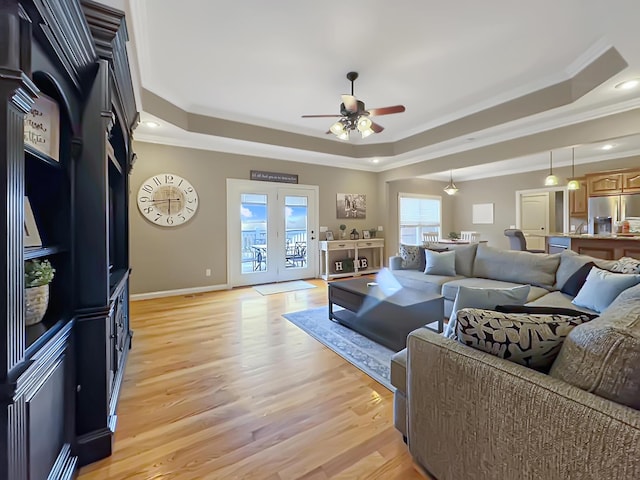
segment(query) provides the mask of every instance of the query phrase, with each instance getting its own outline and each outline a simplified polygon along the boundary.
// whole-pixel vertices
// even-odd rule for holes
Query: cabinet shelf
[[[26,346],[25,357],[29,358],[33,352],[37,351],[51,338],[70,320],[70,315],[60,315],[60,313],[54,312],[47,312],[42,321],[34,325],[28,326],[25,329],[25,334]]]
[[[60,246],[47,246],[43,247],[26,247],[24,251],[24,260],[39,258],[60,253],[63,253],[69,250],[65,248]]]
[[[30,146],[25,144],[24,147],[25,157],[45,164],[57,169],[61,169],[63,168],[59,161],[54,160],[54,159]]]

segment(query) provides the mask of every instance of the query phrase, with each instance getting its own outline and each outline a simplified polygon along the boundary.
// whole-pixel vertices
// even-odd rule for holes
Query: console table
[[[319,242],[321,256],[320,269],[321,277],[325,280],[330,280],[336,278],[347,277],[375,273],[381,270],[383,261],[384,249],[384,239],[368,239],[364,240],[343,240],[323,241]],[[353,271],[332,271],[333,262],[341,260],[349,260],[353,260],[354,266]],[[367,261],[364,265],[355,260],[362,257],[366,257]]]

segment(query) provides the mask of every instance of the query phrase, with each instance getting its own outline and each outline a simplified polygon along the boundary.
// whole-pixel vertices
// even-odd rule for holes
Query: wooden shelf
[[[65,324],[71,319],[68,315],[61,315],[56,312],[47,312],[42,321],[34,325],[28,326],[25,329],[26,350],[25,357],[29,358],[31,354],[36,351],[50,339]]]
[[[331,280],[337,278],[351,277],[375,273],[381,270],[383,263],[384,243],[384,239],[362,239],[358,240],[347,240],[321,241],[319,246],[321,255],[320,270],[320,276],[325,280]],[[366,257],[369,262],[365,269],[360,269],[354,265],[354,270],[331,273],[334,261],[351,260],[367,256]]]

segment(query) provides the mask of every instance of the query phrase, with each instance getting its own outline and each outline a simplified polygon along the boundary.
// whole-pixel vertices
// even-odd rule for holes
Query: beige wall
[[[398,193],[411,193],[427,195],[434,195],[442,197],[442,233],[446,236],[453,228],[453,224],[452,219],[455,196],[450,196],[443,192],[445,183],[419,179],[408,179],[388,182],[383,182],[379,185],[384,193],[380,196],[386,198],[385,203],[387,210],[385,226],[386,233],[385,237],[386,250],[389,255],[394,255],[398,250],[399,229],[398,208]]]
[[[337,232],[340,222],[360,231],[384,224],[385,213],[380,213],[376,173],[277,160],[146,143],[136,142],[133,147],[138,157],[131,176],[130,229],[130,242],[132,271],[131,290],[132,294],[221,285],[226,284],[226,178],[249,179],[250,169],[299,175],[299,184],[319,185],[319,224]],[[187,224],[173,228],[158,227],[145,220],[139,212],[135,201],[138,189],[144,180],[153,175],[166,172],[180,175],[192,183],[199,195],[200,206],[195,216]],[[367,195],[367,218],[362,220],[336,220],[336,193],[362,193]],[[213,270],[210,277],[205,276],[205,268]]]
[[[516,209],[515,192],[521,190],[544,188],[544,180],[549,171],[545,170],[464,182],[455,182],[460,190],[454,197],[453,208],[453,227],[454,231],[469,230],[480,232],[482,240],[488,240],[489,244],[501,248],[508,248],[508,242],[503,233],[504,229],[516,223]],[[599,162],[583,165],[576,167],[576,176],[581,176],[592,172],[605,171],[611,169],[637,167],[640,163],[640,157],[636,156],[622,159]],[[480,203],[494,203],[494,225],[473,225],[472,220],[472,205]],[[569,177],[571,173],[570,167],[554,168],[554,173],[561,179]]]
[[[390,180],[389,172],[375,173],[279,160],[136,142],[134,146],[138,159],[134,166],[131,178],[130,237],[132,273],[131,290],[133,294],[224,285],[227,281],[226,264],[226,178],[248,179],[251,169],[299,175],[299,184],[319,185],[319,224],[337,232],[340,222],[359,231],[383,225],[382,235],[386,240],[385,257],[398,251],[398,192],[441,195],[443,208],[442,232],[469,230],[480,231],[482,239],[497,247],[508,248],[508,243],[502,231],[516,222],[515,191],[541,188],[547,172],[541,171],[456,183],[461,190],[452,197],[442,192],[445,183],[418,179]],[[139,213],[135,200],[140,185],[147,177],[164,172],[175,173],[188,179],[197,190],[200,198],[200,208],[190,223],[174,228],[162,228],[148,222]],[[367,195],[367,218],[363,220],[337,220],[335,207],[337,193],[363,193]],[[640,162],[640,156],[577,166],[576,175],[616,168],[636,167]],[[471,217],[472,205],[478,203],[494,203],[494,225],[473,225]],[[570,175],[570,168],[554,168],[554,172],[562,179]],[[205,268],[213,270],[210,277],[205,276]]]

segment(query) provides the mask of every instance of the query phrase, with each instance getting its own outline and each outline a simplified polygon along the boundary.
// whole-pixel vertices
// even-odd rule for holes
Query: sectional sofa
[[[455,250],[455,275],[435,275],[425,274],[424,247],[414,247],[415,256],[393,256],[389,258],[389,267],[402,286],[441,294],[444,298],[445,317],[449,318],[459,286],[482,288],[511,288],[527,284],[531,285],[527,301],[528,305],[568,308],[594,313],[591,309],[578,307],[571,303],[573,297],[561,291],[562,285],[583,265],[590,262],[603,269],[611,269],[616,262],[577,254],[571,250],[558,254],[551,255],[498,249],[484,244],[471,244],[467,245],[433,245],[439,250],[446,249]]]
[[[543,373],[471,347],[423,328],[409,334],[407,348],[394,356],[391,365],[391,380],[396,389],[394,400],[395,426],[404,435],[413,458],[437,480],[508,479],[574,480],[605,479],[628,480],[640,478],[640,284],[623,291],[599,317],[571,329],[548,373]],[[569,252],[557,255],[502,251],[484,245],[456,246],[456,276],[426,276],[419,268],[402,268],[408,259],[391,258],[390,267],[402,285],[442,292],[449,314],[455,299],[454,289],[461,285],[507,287],[530,283],[529,305],[576,308],[571,302],[572,297],[559,289],[582,266],[591,261],[602,268],[611,268],[614,264]]]

